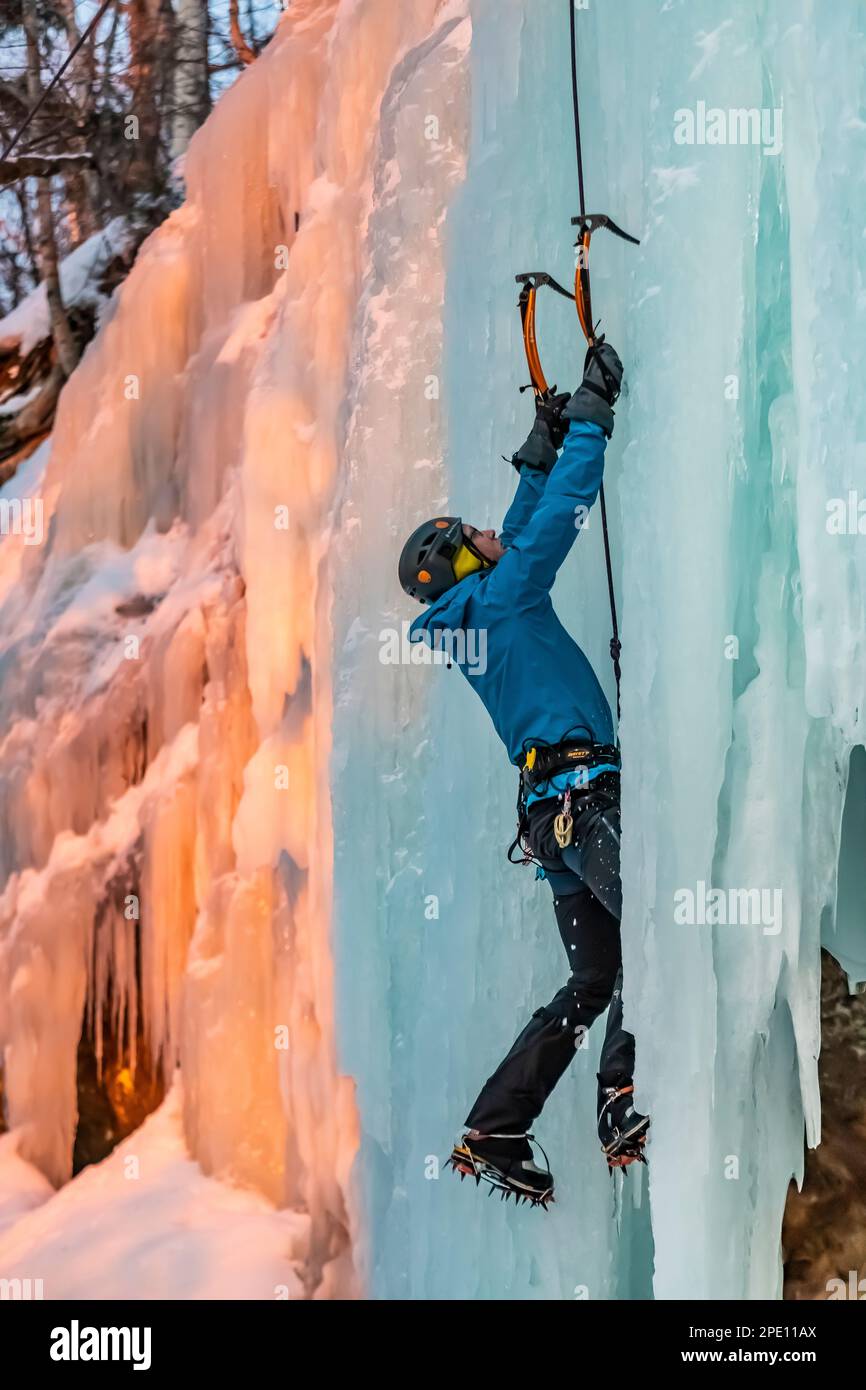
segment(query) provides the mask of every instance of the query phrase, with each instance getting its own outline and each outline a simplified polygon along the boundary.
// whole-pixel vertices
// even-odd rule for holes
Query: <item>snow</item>
[[[112,220],[105,228],[88,238],[61,261],[60,269],[61,294],[66,308],[87,304],[97,306],[105,301],[96,284],[111,261],[126,250],[129,242],[129,229],[125,219],[119,217]],[[36,344],[49,335],[50,323],[45,286],[41,284],[0,320],[0,352],[9,352],[17,348],[21,357],[26,356]]]
[[[23,1214],[40,1205],[54,1195],[54,1190],[43,1174],[20,1157],[17,1146],[17,1135],[8,1133],[0,1136],[0,1238],[6,1229],[19,1221]]]
[[[280,1300],[306,1298],[303,1260],[309,1237],[310,1217],[275,1208],[258,1193],[206,1177],[186,1152],[183,1138],[181,1093],[179,1083],[138,1131],[118,1146],[106,1160],[84,1170],[56,1194],[35,1169],[9,1156],[15,1135],[0,1138],[0,1190],[7,1194],[11,1184],[23,1211],[13,1229],[0,1230],[0,1267],[3,1279],[41,1279],[43,1299],[126,1300],[153,1299]],[[4,1208],[0,1206],[0,1223],[5,1225]]]

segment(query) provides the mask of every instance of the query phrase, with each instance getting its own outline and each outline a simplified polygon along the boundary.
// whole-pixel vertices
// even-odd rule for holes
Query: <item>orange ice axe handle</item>
[[[591,346],[597,341],[593,319],[589,267],[589,253],[591,238],[595,231],[605,229],[624,240],[636,245],[640,244],[639,240],[623,230],[606,214],[582,214],[571,219],[573,225],[579,229],[576,247],[575,285],[574,298],[581,327],[587,343]]]
[[[573,295],[546,272],[529,272],[516,275],[514,280],[522,286],[518,302],[520,312],[525,352],[531,380],[528,386],[520,388],[521,392],[532,387],[537,398],[547,397],[549,388],[541,365],[536,333],[536,302],[537,290],[545,284],[561,295],[571,300]]]

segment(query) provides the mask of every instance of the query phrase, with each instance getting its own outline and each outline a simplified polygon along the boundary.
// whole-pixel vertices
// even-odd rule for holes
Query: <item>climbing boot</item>
[[[449,1161],[462,1178],[473,1177],[478,1185],[482,1180],[489,1184],[491,1196],[494,1190],[500,1191],[502,1201],[513,1195],[518,1205],[522,1200],[546,1209],[549,1202],[553,1201],[553,1178],[548,1165],[544,1170],[535,1164],[531,1142],[535,1136],[528,1134],[502,1134],[484,1135],[473,1129],[464,1133],[461,1140],[454,1146]],[[547,1159],[542,1148],[542,1154],[547,1166]]]
[[[611,1173],[616,1168],[624,1168],[635,1162],[646,1162],[644,1148],[651,1118],[636,1111],[632,1103],[634,1088],[631,1083],[620,1086],[603,1086],[599,1076],[598,1111],[598,1133]]]

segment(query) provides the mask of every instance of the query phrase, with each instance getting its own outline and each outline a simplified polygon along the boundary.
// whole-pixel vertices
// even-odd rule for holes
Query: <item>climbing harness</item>
[[[588,357],[594,356],[614,404],[619,390],[597,351],[604,339],[598,332],[598,323],[593,318],[589,262],[591,238],[596,231],[605,230],[632,244],[639,245],[639,241],[616,224],[607,213],[587,213],[585,201],[577,73],[577,45],[574,0],[568,0],[570,29],[572,90],[580,213],[570,220],[576,228],[574,292],[570,292],[550,275],[542,271],[522,272],[514,278],[522,286],[518,300],[525,353],[531,382],[519,390],[533,389],[537,401],[550,401],[557,389],[548,385],[541,363],[536,332],[536,301],[538,289],[545,285],[574,303],[581,328],[587,343]],[[621,655],[604,486],[602,482],[599,493],[612,631],[610,650],[617,690],[617,721],[620,717]]]
[[[524,781],[521,775],[518,788],[517,807],[517,833],[506,852],[507,859],[510,864],[525,866],[535,864],[538,870],[542,867],[540,862],[533,853],[528,841],[529,822]],[[520,850],[520,858],[513,858],[514,850]]]
[[[534,854],[528,840],[530,827],[527,796],[531,792],[544,794],[551,779],[561,773],[575,770],[584,775],[575,787],[558,794],[563,803],[563,810],[554,823],[554,835],[561,850],[572,843],[573,833],[572,797],[587,795],[601,790],[601,780],[617,775],[621,759],[618,746],[565,739],[554,745],[531,745],[522,758],[517,801],[517,834],[506,852],[509,863],[520,865],[534,864],[550,875],[547,862],[543,863]],[[604,769],[597,779],[590,779],[587,773],[596,768]],[[515,849],[520,850],[520,858],[513,857]]]
[[[582,740],[566,739],[554,745],[532,745],[525,753],[521,768],[523,781],[529,790],[536,792],[556,774],[576,768],[586,773],[602,764],[614,764],[618,769],[621,755],[616,745],[604,745]]]

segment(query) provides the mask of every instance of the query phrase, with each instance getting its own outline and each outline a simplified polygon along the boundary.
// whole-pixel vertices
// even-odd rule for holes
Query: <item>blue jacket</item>
[[[612,745],[614,737],[611,709],[588,659],[557,618],[549,595],[557,573],[579,534],[581,522],[596,499],[602,479],[606,438],[599,425],[573,420],[560,457],[547,478],[542,471],[522,465],[519,487],[503,522],[501,540],[508,550],[493,569],[470,574],[423,611],[410,628],[410,640],[445,646],[483,702],[513,763],[518,764],[525,748],[536,742],[557,743],[570,736]]]

